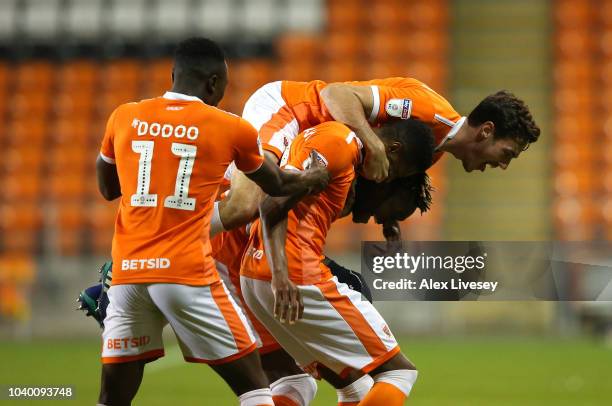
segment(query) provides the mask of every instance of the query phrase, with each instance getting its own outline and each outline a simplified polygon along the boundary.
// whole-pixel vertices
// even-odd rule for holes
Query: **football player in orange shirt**
[[[326,122],[300,133],[293,142],[282,161],[288,169],[304,170],[311,164],[310,151],[316,148],[320,160],[330,172],[331,180],[327,188],[315,198],[304,197],[279,224],[278,210],[269,210],[278,206],[289,205],[292,198],[281,200],[267,198],[262,204],[261,217],[251,227],[249,245],[243,258],[241,273],[241,286],[244,299],[252,312],[282,346],[307,372],[324,377],[337,388],[341,404],[356,404],[360,399],[342,399],[341,392],[351,381],[342,380],[351,372],[371,374],[376,383],[372,392],[362,401],[380,405],[388,398],[390,406],[400,404],[408,394],[416,378],[416,369],[399,351],[398,345],[381,316],[369,302],[361,300],[360,295],[337,281],[323,262],[323,247],[328,229],[341,214],[357,169],[362,162],[360,141],[349,128],[337,122]],[[422,123],[411,120],[386,124],[377,131],[385,144],[393,178],[401,178],[423,171],[431,165],[433,158],[433,142],[430,129]],[[395,207],[391,205],[385,210],[394,211]],[[294,325],[286,326],[283,321],[288,321]]]
[[[280,196],[321,190],[328,182],[328,173],[320,168],[300,174],[280,170],[277,165],[264,159],[257,132],[249,123],[239,117],[213,107],[221,100],[227,83],[227,68],[223,51],[212,40],[193,38],[178,44],[173,71],[173,89],[160,97],[121,105],[110,115],[97,164],[98,183],[102,194],[108,201],[121,197],[112,246],[114,268],[112,284],[108,292],[110,302],[104,322],[102,354],[102,380],[99,404],[129,405],[138,390],[146,363],[163,356],[162,329],[167,323],[174,329],[186,362],[208,363],[228,384],[239,398],[242,406],[273,405],[268,383],[262,370],[253,335],[241,310],[228,294],[216,271],[208,237],[213,204],[225,171],[231,162],[269,194]]]
[[[388,177],[388,165],[382,143],[376,136],[372,129],[385,122],[412,118],[424,122],[433,130],[436,148],[435,163],[445,151],[461,161],[466,171],[485,170],[487,166],[506,169],[512,160],[539,138],[540,131],[525,103],[508,91],[500,91],[484,98],[467,117],[462,117],[445,98],[417,79],[397,77],[358,82],[326,83],[319,80],[308,82],[279,81],[266,84],[253,93],[245,105],[242,116],[258,130],[267,154],[278,162],[284,151],[299,132],[323,122],[334,120],[346,124],[364,144],[366,151],[362,174],[367,178],[381,182]],[[223,224],[214,223],[213,228],[232,229],[253,219],[256,215],[259,202],[263,194],[256,186],[236,170],[231,182],[235,199],[226,199],[220,206],[226,211]]]

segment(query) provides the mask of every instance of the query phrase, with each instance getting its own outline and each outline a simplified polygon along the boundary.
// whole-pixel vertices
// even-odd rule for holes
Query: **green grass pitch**
[[[412,338],[401,340],[403,350],[419,368],[420,375],[412,395],[406,404],[426,406],[475,406],[479,405],[516,406],[609,405],[612,398],[612,349],[594,341],[545,338],[471,338],[458,339]],[[0,342],[0,385],[74,385],[77,399],[52,403],[90,405],[95,404],[99,383],[99,341],[94,340],[37,341],[26,343]],[[205,365],[184,363],[174,343],[167,345],[166,357],[146,366],[143,384],[133,404],[150,406],[163,405],[237,405],[237,401],[225,384]],[[335,405],[335,393],[327,383],[320,383],[314,406]],[[27,400],[12,404],[29,404]],[[49,401],[37,401],[36,404],[45,404]],[[0,404],[10,404],[1,400]]]

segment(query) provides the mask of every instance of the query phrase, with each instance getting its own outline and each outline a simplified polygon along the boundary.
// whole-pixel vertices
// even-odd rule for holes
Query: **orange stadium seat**
[[[363,41],[359,46],[365,49],[368,57],[376,60],[387,61],[396,61],[405,57],[407,53],[405,51],[405,39],[400,37],[391,31],[381,31],[374,31],[372,34],[367,36],[367,41]]]
[[[37,117],[25,118],[11,121],[6,129],[6,140],[8,145],[15,145],[26,146],[28,149],[39,148],[45,143],[47,135],[47,123]]]
[[[277,68],[275,77],[281,80],[306,81],[310,81],[314,79],[319,79],[320,73],[320,67],[314,59],[308,59],[306,58],[303,60],[296,59],[292,60],[288,60],[278,65]]]
[[[319,70],[321,79],[330,82],[336,82],[360,80],[364,80],[364,74],[362,65],[350,60],[346,60],[327,64]]]
[[[114,229],[115,220],[117,212],[117,202],[109,202],[105,203],[95,203],[87,210],[89,227],[94,253],[103,256],[110,256],[111,245]]]
[[[103,66],[99,74],[100,76],[101,84],[104,88],[116,90],[117,89],[124,89],[127,87],[137,86],[140,82],[144,69],[140,61],[127,59],[117,59],[108,61]]]
[[[407,12],[399,13],[400,21],[401,24],[404,29],[422,28],[441,27],[445,29],[448,25],[448,6],[446,0],[412,0],[409,4],[409,11]],[[401,3],[405,5],[405,1]]]
[[[558,112],[563,114],[568,113],[572,113],[576,111],[587,110],[591,110],[595,100],[593,89],[588,86],[584,86],[568,83],[568,86],[558,87],[555,89],[554,96],[554,105]]]
[[[42,148],[4,148],[2,161],[0,165],[2,169],[0,173],[4,172],[5,176],[21,176],[25,173],[34,175],[38,173],[44,162],[44,152]]]
[[[94,61],[88,60],[75,60],[65,62],[59,66],[57,74],[57,84],[60,91],[81,91],[93,89],[98,83],[98,66]]]
[[[28,61],[17,64],[14,68],[13,76],[15,80],[17,91],[26,90],[31,90],[41,92],[50,90],[54,84],[55,78],[55,67],[53,63],[47,61],[40,60],[36,61]]]
[[[173,64],[172,58],[160,58],[155,60],[151,61],[146,64],[145,71],[144,87],[143,92],[144,97],[156,97],[163,94],[166,91],[171,89],[172,84],[171,75]]]
[[[85,144],[68,144],[64,145],[60,144],[55,146],[46,152],[47,158],[47,162],[49,170],[54,173],[79,174],[85,170],[88,165],[93,166],[95,161],[96,155],[95,148],[92,152],[92,148]]]
[[[348,60],[352,60],[355,58],[360,57],[363,46],[366,42],[360,32],[356,31],[339,31],[337,32],[332,32],[325,38],[325,45],[323,48],[323,53],[330,63],[336,63],[337,61]]]
[[[567,196],[590,197],[596,186],[597,180],[592,174],[593,171],[591,167],[587,166],[583,166],[579,168],[571,168],[563,170],[558,170],[555,175],[554,184],[555,193],[559,196]]]
[[[272,80],[272,73],[273,67],[269,61],[261,59],[245,59],[232,62],[229,65],[229,75],[235,79],[234,84],[236,88],[247,89],[252,93],[253,91]]]
[[[98,96],[92,89],[75,89],[61,92],[60,91],[55,99],[54,97],[53,104],[54,110],[57,115],[61,117],[66,117],[70,118],[75,117],[89,118],[94,112],[95,103]]]
[[[82,205],[70,204],[56,206],[56,213],[54,225],[55,231],[59,237],[56,242],[58,246],[59,252],[63,255],[74,255],[78,254],[82,246],[83,237],[82,236],[85,223],[85,212]]]
[[[0,206],[0,243],[3,247],[3,251],[12,253],[12,254],[33,252],[36,248],[39,231],[42,226],[43,219],[41,210],[37,205],[29,204],[24,204],[16,205],[13,204]]]
[[[590,197],[580,199],[574,197],[558,198],[553,205],[554,218],[558,236],[563,240],[574,240],[576,241],[593,239],[594,234],[594,220],[597,216],[595,208]]]
[[[319,56],[321,45],[321,39],[314,35],[304,34],[288,34],[280,37],[277,41],[275,45],[277,53],[280,58],[284,63],[288,63],[307,60],[312,60]]]
[[[363,76],[368,79],[381,78],[391,77],[398,76],[402,76],[406,74],[405,67],[399,61],[395,60],[386,60],[382,61],[378,60],[366,60],[363,65]]]
[[[51,111],[53,99],[52,94],[49,92],[43,91],[29,90],[16,93],[10,105],[12,116],[16,118],[30,118],[34,117],[43,119],[48,116]]]
[[[364,22],[367,21],[369,11],[368,8],[358,2],[342,0],[332,0],[328,2],[327,13],[327,27],[329,32],[349,30],[348,31],[362,30]]]
[[[404,41],[399,43],[403,46],[402,54],[412,58],[424,58],[436,60],[445,60],[448,52],[448,42],[447,38],[435,29],[427,28],[411,31],[405,35]]]
[[[108,118],[112,112],[120,105],[126,103],[134,101],[139,99],[139,94],[134,86],[127,86],[126,88],[120,89],[110,89],[102,93],[96,100],[98,114]]]
[[[597,9],[597,14],[602,25],[603,25],[604,29],[608,30],[612,28],[612,2],[608,1],[604,1]]]
[[[71,173],[58,173],[57,175],[51,176],[45,185],[45,196],[53,200],[69,203],[80,202],[84,200],[86,188],[85,183],[92,180],[88,179],[86,180],[82,173]]]
[[[71,146],[76,145],[83,146],[89,144],[90,132],[90,121],[88,118],[80,116],[75,116],[73,117],[58,117],[53,123],[51,127],[52,139],[53,143],[64,146]]]
[[[570,0],[563,1],[555,1],[553,9],[555,22],[560,29],[569,29],[579,27],[587,27],[592,23],[595,16],[589,2]]]
[[[574,112],[559,114],[554,123],[555,135],[558,141],[564,141],[575,142],[577,136],[579,135],[581,139],[589,139],[594,138],[595,128],[595,124],[592,118],[591,112],[587,111],[572,111]],[[611,124],[611,131],[612,129],[612,122]]]
[[[592,54],[592,53],[595,48],[595,43],[593,38],[586,30],[576,29],[570,29],[566,30],[563,30],[557,33],[556,47],[559,58],[574,58],[587,57]]]
[[[370,26],[375,30],[373,31],[382,30],[396,33],[401,30],[402,18],[402,4],[397,1],[391,1],[387,0],[385,1],[378,1],[370,3],[370,4],[367,10],[367,18],[366,20]]]
[[[569,83],[584,83],[591,80],[591,79],[595,74],[595,70],[592,61],[584,59],[565,59],[557,62],[554,67],[554,73],[555,81],[558,86],[564,86]]]

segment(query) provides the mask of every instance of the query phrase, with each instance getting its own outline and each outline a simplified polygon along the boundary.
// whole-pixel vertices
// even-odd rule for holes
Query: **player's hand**
[[[394,242],[401,241],[401,229],[398,221],[391,221],[383,223],[383,234],[387,242]]]
[[[386,153],[384,144],[380,139],[376,138],[376,141],[371,145],[367,146],[367,151],[364,164],[362,169],[362,173],[365,178],[379,183],[384,181],[388,178],[389,170],[389,162]]]
[[[326,188],[330,180],[330,176],[326,167],[323,163],[324,161],[317,151],[313,149],[310,153],[309,157],[310,159],[310,165],[302,174],[304,183],[309,189],[310,194],[322,192]]]
[[[388,253],[398,252],[402,247],[402,242],[401,229],[399,223],[396,221],[383,222],[383,234],[385,238],[387,247],[386,248]]]
[[[282,323],[294,324],[294,323],[303,316],[304,307],[300,292],[296,285],[287,278],[285,277],[273,277],[271,285],[274,297],[274,317]]]

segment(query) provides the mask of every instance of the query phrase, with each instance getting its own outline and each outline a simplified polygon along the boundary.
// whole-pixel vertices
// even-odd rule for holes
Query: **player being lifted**
[[[364,144],[366,151],[362,173],[366,178],[378,181],[384,180],[390,175],[388,163],[382,142],[374,133],[372,128],[391,120],[417,119],[428,125],[433,130],[436,149],[434,164],[445,151],[461,161],[466,171],[485,170],[487,165],[506,169],[512,160],[539,138],[540,131],[526,105],[510,92],[500,91],[483,99],[467,117],[461,117],[446,99],[417,79],[397,77],[360,82],[328,83],[318,80],[310,82],[279,81],[264,85],[251,96],[245,105],[242,116],[258,130],[266,151],[278,161],[287,147],[299,132],[323,122],[334,120],[346,124]],[[256,214],[261,192],[254,184],[237,172],[232,179],[233,197],[220,204],[227,211],[224,224],[213,224],[213,229],[220,227],[231,229],[252,219]]]
[[[227,69],[223,52],[213,41],[194,37],[179,44],[175,56],[172,90],[159,97],[119,106],[109,118],[97,165],[100,192],[108,201],[121,197],[112,246],[114,268],[112,285],[108,292],[110,303],[104,323],[102,357],[103,366],[99,404],[129,405],[138,390],[146,363],[163,356],[162,329],[168,322],[175,333],[186,361],[208,363],[228,384],[240,399],[240,405],[273,405],[267,381],[261,367],[253,335],[240,309],[228,294],[215,269],[208,233],[213,204],[225,171],[231,162],[270,195],[289,195],[320,190],[327,184],[327,172],[320,168],[301,173],[284,172],[263,157],[256,130],[245,120],[214,107],[222,98],[227,82]]]
[[[275,207],[287,205],[292,199],[267,199],[262,203],[261,216],[251,227],[249,245],[243,258],[241,273],[241,283],[243,296],[249,308],[286,351],[291,355],[304,370],[324,377],[339,390],[345,389],[343,378],[352,371],[372,375],[376,385],[359,405],[401,405],[418,376],[413,365],[400,353],[398,345],[382,318],[370,302],[362,301],[359,294],[340,284],[323,262],[323,247],[328,230],[341,213],[362,157],[359,141],[348,127],[336,122],[326,122],[300,133],[291,145],[283,161],[288,169],[305,170],[311,163],[310,152],[316,148],[332,179],[326,189],[315,198],[306,197],[282,219]],[[385,147],[393,180],[424,171],[431,165],[433,158],[433,142],[430,129],[419,121],[411,120],[387,124],[377,130]],[[359,399],[340,399],[345,402],[353,402]]]

